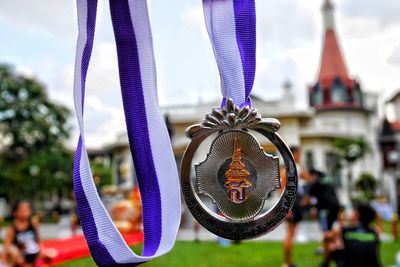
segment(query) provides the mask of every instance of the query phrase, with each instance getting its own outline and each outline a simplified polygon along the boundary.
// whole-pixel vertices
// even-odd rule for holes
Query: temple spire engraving
[[[232,202],[236,203],[240,203],[244,202],[247,198],[247,189],[253,185],[248,181],[250,174],[246,167],[246,166],[242,159],[242,155],[241,148],[239,140],[236,138],[234,139],[232,160],[227,171],[225,173],[226,178],[225,187],[228,193],[228,197]]]

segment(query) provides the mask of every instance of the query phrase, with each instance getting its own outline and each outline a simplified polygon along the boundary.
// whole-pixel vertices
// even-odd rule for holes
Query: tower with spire
[[[230,164],[228,169],[225,174],[226,178],[225,186],[228,193],[228,197],[232,202],[237,203],[241,203],[245,201],[247,197],[247,189],[252,185],[248,179],[250,175],[242,159],[241,149],[239,140],[236,138],[234,139],[232,160]]]
[[[316,108],[317,111],[329,109],[363,109],[362,91],[358,82],[350,77],[345,61],[344,57],[339,44],[336,32],[334,18],[334,6],[330,0],[325,0],[322,8],[324,23],[324,41],[319,71],[317,76],[317,80],[314,86],[309,89],[309,97],[310,105]]]

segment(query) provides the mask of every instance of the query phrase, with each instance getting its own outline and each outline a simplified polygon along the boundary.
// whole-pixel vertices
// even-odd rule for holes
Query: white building
[[[394,112],[394,118],[391,122],[386,118],[384,119],[380,136],[380,144],[382,153],[383,171],[382,175],[383,183],[383,189],[388,196],[393,207],[396,208],[400,217],[400,90],[387,101],[387,105],[392,107]]]
[[[273,117],[279,119],[282,125],[279,133],[290,146],[300,146],[304,165],[327,172],[335,178],[341,202],[346,205],[350,204],[349,189],[350,183],[346,174],[348,170],[344,167],[340,172],[336,171],[338,159],[332,147],[333,140],[340,137],[363,138],[368,142],[372,152],[352,166],[353,182],[362,172],[369,172],[379,179],[381,172],[381,160],[377,134],[381,123],[377,117],[377,96],[363,91],[359,82],[351,77],[348,72],[343,55],[336,35],[333,12],[333,5],[327,0],[323,7],[324,25],[324,41],[321,62],[316,81],[309,89],[309,108],[303,109],[297,109],[293,90],[289,82],[285,83],[282,99],[271,101],[265,101],[253,95],[252,99],[253,105],[263,117]],[[199,105],[166,107],[164,111],[168,116],[174,132],[172,142],[178,166],[189,140],[184,134],[184,130],[189,126],[200,122],[211,108],[219,105],[219,103],[204,103]],[[128,145],[128,138],[122,134],[115,143],[105,148],[111,154],[115,185],[132,187],[134,183],[134,171]],[[275,149],[272,145],[264,143],[263,147],[268,152],[274,153]]]

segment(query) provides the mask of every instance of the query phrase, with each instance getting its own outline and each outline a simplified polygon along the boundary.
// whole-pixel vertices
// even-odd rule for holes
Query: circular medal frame
[[[181,167],[181,186],[185,201],[188,208],[196,220],[204,227],[211,232],[219,236],[227,239],[236,240],[252,239],[271,232],[283,222],[295,202],[298,184],[298,179],[295,161],[289,148],[280,136],[276,132],[280,126],[279,122],[274,119],[268,119],[262,120],[258,116],[259,120],[254,124],[248,124],[249,128],[243,127],[214,127],[210,128],[204,121],[202,125],[196,125],[187,130],[187,135],[192,139],[184,154]],[[208,136],[216,132],[222,133],[228,131],[239,128],[246,131],[249,129],[256,131],[269,140],[277,148],[283,159],[286,171],[286,185],[277,203],[265,213],[247,221],[236,221],[220,216],[209,210],[196,193],[192,184],[191,178],[193,157],[198,148]],[[228,112],[223,112],[229,114],[229,109],[234,112],[235,108],[239,114],[240,110],[233,106],[233,109],[227,106]],[[245,126],[241,124],[235,126]],[[256,112],[253,108],[252,111]]]

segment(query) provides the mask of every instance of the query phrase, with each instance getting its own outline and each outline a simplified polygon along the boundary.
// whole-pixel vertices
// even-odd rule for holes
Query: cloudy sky
[[[0,62],[14,65],[18,71],[38,78],[46,85],[51,98],[73,109],[72,92],[73,70],[77,32],[75,1],[63,0],[37,0],[33,1],[21,0],[0,0]],[[254,91],[257,95],[265,99],[280,98],[282,85],[285,80],[290,80],[294,85],[300,107],[304,106],[306,99],[305,95],[307,86],[315,81],[322,45],[322,23],[321,10],[322,0],[258,0],[257,5],[257,70]],[[160,105],[193,104],[200,101],[213,101],[219,98],[219,77],[204,25],[201,0],[190,0],[158,1],[150,0],[150,11],[158,72]],[[336,23],[339,37],[351,75],[358,78],[366,91],[380,92],[382,101],[393,93],[400,85],[400,0],[333,0],[336,7]],[[100,0],[94,51],[89,73],[85,118],[88,144],[94,148],[111,141],[125,128],[118,83],[116,53],[107,1]],[[72,146],[76,141],[76,132],[70,142]],[[71,117],[71,125],[76,126],[75,118]]]

